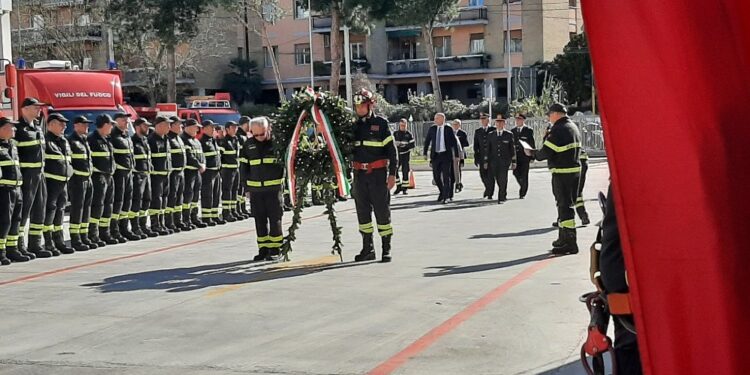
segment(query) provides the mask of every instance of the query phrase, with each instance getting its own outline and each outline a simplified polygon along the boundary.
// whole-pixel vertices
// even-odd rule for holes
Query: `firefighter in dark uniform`
[[[101,247],[120,243],[110,235],[110,223],[114,198],[114,183],[113,174],[115,170],[115,164],[113,148],[110,139],[114,121],[110,116],[105,114],[97,117],[95,122],[97,129],[89,135],[87,140],[91,151],[93,170],[92,178],[93,194],[89,227],[89,239]]]
[[[71,241],[71,245],[75,251],[87,251],[91,249],[95,249],[99,246],[88,239],[88,225],[93,196],[93,187],[91,177],[93,169],[90,148],[87,141],[89,126],[92,122],[84,116],[80,116],[73,119],[74,131],[69,135],[68,140],[71,150],[73,174],[68,183],[68,192],[71,205],[70,210],[69,229]]]
[[[577,126],[567,116],[567,108],[562,104],[556,103],[550,106],[548,113],[552,125],[542,148],[535,152],[535,158],[540,161],[548,160],[548,166],[552,174],[552,186],[558,212],[559,237],[553,244],[552,253],[556,255],[574,254],[578,252],[574,205],[577,197],[581,170],[581,165],[579,160],[580,148],[580,133]]]
[[[133,233],[143,239],[157,237],[158,233],[151,231],[148,225],[148,217],[151,200],[151,183],[150,174],[153,169],[151,158],[151,152],[148,143],[149,128],[153,125],[145,119],[139,118],[134,123],[135,133],[132,138],[134,161],[135,161],[133,175],[133,191],[131,209],[131,213],[129,216]]]
[[[148,136],[148,141],[153,169],[150,174],[151,180],[151,199],[149,211],[151,230],[161,235],[167,235],[172,234],[175,232],[165,226],[165,218],[167,203],[169,192],[169,177],[171,170],[171,158],[170,145],[167,138],[171,122],[167,117],[157,116],[154,121],[154,132]]]
[[[110,137],[114,152],[115,166],[115,171],[113,176],[114,182],[114,197],[112,218],[110,224],[110,228],[111,236],[121,243],[125,243],[129,240],[134,241],[142,238],[133,234],[128,228],[132,200],[133,188],[132,184],[134,164],[133,146],[129,133],[129,114],[121,112],[114,115],[115,126]]]
[[[201,187],[201,174],[206,171],[205,160],[200,142],[196,137],[202,126],[196,119],[188,119],[185,123],[184,130],[180,136],[186,151],[186,161],[184,174],[185,178],[185,186],[183,200],[182,222],[191,229],[204,228],[208,226],[198,218],[198,211]]]
[[[183,140],[180,136],[183,131],[183,124],[180,118],[174,116],[170,118],[171,123],[169,132],[167,138],[170,145],[170,151],[172,167],[172,171],[169,178],[169,189],[168,200],[166,210],[165,223],[167,228],[177,233],[181,231],[188,231],[192,229],[183,223],[182,218],[183,203],[185,186],[185,176],[184,171],[186,164],[186,149]]]
[[[499,115],[496,124],[496,128],[494,132],[489,134],[489,167],[498,187],[498,204],[507,201],[508,170],[515,170],[517,165],[515,142],[513,134],[504,128],[506,122]]]
[[[239,141],[236,135],[238,125],[235,121],[230,121],[225,124],[226,135],[218,142],[221,152],[221,180],[222,188],[221,192],[222,218],[228,222],[234,222],[242,219],[237,214],[237,193],[239,189],[239,166],[238,162],[240,150],[239,147]]]
[[[201,145],[206,164],[206,169],[202,176],[201,197],[201,214],[203,222],[209,226],[214,226],[219,224],[219,212],[218,203],[219,197],[215,196],[219,183],[219,175],[221,167],[221,157],[219,147],[214,136],[215,129],[218,125],[211,120],[203,121],[203,134],[200,140]]]
[[[585,185],[588,168],[588,161],[589,157],[587,153],[582,147],[579,158],[581,165],[581,170],[580,179],[578,187],[577,198],[575,206],[578,215],[582,222],[582,225],[589,225],[590,221],[589,216],[586,210],[583,196],[583,192]]]
[[[516,140],[516,150],[517,166],[513,173],[520,187],[519,198],[524,199],[528,191],[528,180],[531,158],[525,154],[523,147],[520,142],[523,141],[525,142],[534,149],[536,148],[533,129],[525,125],[526,116],[523,114],[518,114],[516,117],[516,127],[511,130]]]
[[[42,248],[42,234],[44,223],[44,217],[46,209],[46,185],[43,178],[44,146],[44,137],[40,126],[37,120],[41,112],[41,107],[45,105],[34,98],[27,98],[22,102],[21,118],[16,126],[15,139],[19,154],[20,166],[23,175],[22,196],[22,212],[17,234],[12,227],[9,237],[19,235],[17,246],[19,251],[31,259],[38,257],[52,257],[51,253]],[[27,223],[30,219],[28,243],[28,251],[23,241]]]
[[[0,206],[2,210],[0,214],[0,264],[7,265],[11,262],[25,262],[31,259],[20,252],[17,246],[18,236],[18,229],[22,208],[22,195],[21,188],[23,181],[17,149],[13,139],[17,123],[5,117],[0,117]],[[15,226],[15,235],[9,235],[12,226]]]
[[[252,119],[250,130],[253,136],[244,145],[241,155],[248,161],[242,165],[245,186],[250,196],[251,208],[254,215],[259,253],[254,257],[254,261],[267,260],[271,261],[278,259],[283,241],[282,223],[283,207],[284,168],[282,162],[276,159],[268,121],[265,117]]]
[[[245,219],[252,217],[247,207],[246,198],[245,196],[248,188],[242,181],[246,180],[244,176],[242,176],[243,170],[242,165],[247,162],[241,154],[238,160],[240,166],[238,179],[239,183],[237,199],[238,207],[238,214]],[[247,116],[242,116],[239,121],[239,127],[237,131],[237,137],[239,141],[239,148],[241,151],[244,147],[244,144],[248,141],[250,130],[250,118]]]
[[[47,191],[47,197],[45,219],[43,233],[45,245],[44,249],[56,256],[74,253],[74,249],[65,244],[63,232],[63,221],[68,197],[67,184],[73,173],[71,150],[67,140],[64,136],[65,129],[69,120],[58,113],[53,113],[48,116],[47,121],[45,139],[45,161],[44,172]]]
[[[372,221],[372,214],[374,210],[378,231],[382,239],[382,262],[390,262],[391,239],[393,232],[391,223],[390,202],[390,191],[396,184],[396,177],[398,165],[398,158],[392,135],[385,118],[374,115],[373,110],[375,103],[374,95],[366,89],[362,89],[355,96],[355,109],[358,118],[355,123],[354,128],[355,142],[352,159],[352,165],[354,172],[354,187],[353,192],[359,225],[359,230],[363,237],[363,250],[355,257],[355,261],[367,261],[375,259],[373,240],[374,227]]]
[[[489,115],[484,113],[480,114],[480,121],[481,127],[475,130],[473,147],[475,164],[478,168],[480,173],[480,177],[485,187],[483,198],[493,199],[495,182],[495,181],[489,168],[489,136],[496,131],[495,127],[489,125]]]
[[[408,130],[408,121],[402,118],[399,123],[399,130],[393,134],[394,139],[398,152],[398,156],[399,164],[398,168],[401,172],[401,180],[394,194],[401,192],[406,196],[409,185],[410,161],[411,150],[415,148],[415,140],[412,134]]]

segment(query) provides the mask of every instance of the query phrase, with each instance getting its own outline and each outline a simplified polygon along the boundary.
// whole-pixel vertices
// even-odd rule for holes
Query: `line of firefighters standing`
[[[38,121],[43,103],[29,97],[22,102],[19,122],[0,117],[0,261],[2,265],[56,256],[233,222],[251,218],[244,193],[255,190],[263,191],[269,182],[283,186],[283,172],[272,181],[264,181],[259,185],[253,178],[259,171],[248,168],[251,164],[277,164],[269,150],[263,158],[248,160],[245,156],[256,157],[255,142],[249,137],[251,118],[242,117],[239,123],[229,122],[223,126],[210,121],[182,120],[176,117],[157,117],[152,123],[140,117],[131,123],[136,134],[130,135],[130,114],[100,115],[94,121],[82,116],[73,119],[73,132],[66,137],[65,130],[70,120],[58,113],[48,114],[44,135]],[[279,211],[273,239],[264,225],[258,236],[263,258],[278,256],[281,245],[281,215]],[[64,211],[69,199],[70,203],[69,246],[64,240],[63,225]],[[88,131],[93,122],[96,130]]]

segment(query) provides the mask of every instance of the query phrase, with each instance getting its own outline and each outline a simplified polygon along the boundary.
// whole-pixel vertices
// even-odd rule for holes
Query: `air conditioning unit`
[[[33,66],[34,69],[63,69],[68,70],[72,69],[72,61],[56,60],[48,60],[46,61],[39,61],[34,63]]]

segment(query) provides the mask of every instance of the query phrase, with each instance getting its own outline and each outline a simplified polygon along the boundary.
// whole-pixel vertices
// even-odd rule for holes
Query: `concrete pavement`
[[[550,226],[556,215],[547,171],[539,169],[531,171],[531,190],[525,200],[517,200],[517,184],[510,182],[511,200],[503,205],[480,199],[482,190],[476,171],[464,175],[465,189],[451,205],[437,205],[429,173],[417,172],[418,189],[393,199],[394,263],[352,264],[360,243],[352,201],[338,205],[340,223],[344,228],[344,264],[330,254],[330,230],[320,207],[307,208],[291,263],[254,265],[247,260],[256,252],[254,230],[250,221],[48,259],[0,268],[0,307],[5,318],[0,329],[0,374],[367,374],[539,374],[582,374],[576,362],[588,319],[584,305],[576,300],[589,289],[587,248],[596,235],[594,226],[579,230],[579,255],[549,259],[545,254],[556,233]],[[602,217],[594,198],[599,190],[606,190],[608,175],[605,163],[591,167],[585,197],[594,223]]]

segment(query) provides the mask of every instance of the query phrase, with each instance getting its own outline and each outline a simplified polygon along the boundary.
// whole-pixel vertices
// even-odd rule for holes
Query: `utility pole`
[[[315,88],[314,77],[313,50],[313,35],[312,31],[313,27],[312,14],[311,0],[308,0],[308,22],[309,40],[310,62],[310,87],[314,89]]]
[[[9,63],[13,63],[11,43],[11,26],[10,17],[12,10],[12,1],[9,0],[0,2],[0,59],[5,60]],[[5,62],[0,62],[1,66],[1,70],[4,70]],[[19,45],[20,43],[20,33],[19,35]],[[20,23],[19,28],[20,30]]]
[[[349,108],[353,108],[353,94],[352,87],[351,64],[350,31],[348,26],[344,24],[344,52],[346,75],[345,74],[346,86],[346,92],[347,104]]]
[[[510,14],[510,5],[509,1],[506,1],[506,45],[507,67],[507,102],[510,107],[512,99],[512,69],[511,52],[510,43],[511,39]]]

